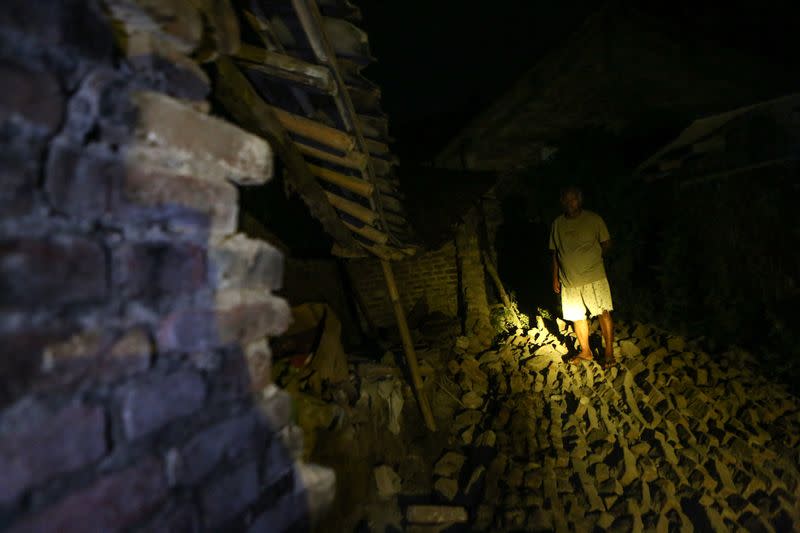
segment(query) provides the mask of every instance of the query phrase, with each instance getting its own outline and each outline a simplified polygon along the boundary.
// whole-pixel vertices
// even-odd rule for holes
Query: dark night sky
[[[383,108],[389,116],[391,132],[398,142],[395,148],[402,158],[431,155],[464,125],[468,120],[511,86],[518,77],[554,48],[563,43],[601,3],[590,0],[474,2],[434,0],[408,0],[400,2],[358,1],[363,14],[362,27],[368,32],[372,51],[378,61],[363,72],[366,76],[380,85],[383,93]],[[720,46],[760,54],[768,61],[776,61],[790,68],[798,68],[792,52],[800,43],[794,23],[796,19],[787,1],[767,0],[756,4],[742,0],[730,0],[723,9],[710,2],[675,0],[666,7],[659,5],[645,7],[649,12],[663,20],[665,25],[680,35],[701,35]]]

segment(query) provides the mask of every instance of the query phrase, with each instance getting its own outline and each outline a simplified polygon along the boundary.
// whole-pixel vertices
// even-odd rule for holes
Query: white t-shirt
[[[559,280],[566,287],[579,286],[597,281],[606,277],[600,243],[609,240],[610,236],[605,223],[601,217],[595,213],[587,210],[583,210],[576,218],[569,218],[564,215],[559,216],[552,224],[550,233],[549,248],[556,251],[559,264]]]

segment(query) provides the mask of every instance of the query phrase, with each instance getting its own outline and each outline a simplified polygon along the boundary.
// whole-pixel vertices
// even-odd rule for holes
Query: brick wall
[[[404,260],[391,262],[404,308],[408,313],[421,298],[425,298],[430,312],[438,311],[454,318],[458,313],[458,274],[454,242],[449,242],[437,250],[422,253]],[[356,289],[360,292],[372,320],[378,327],[394,327],[395,321],[392,306],[388,294],[380,262],[374,258],[348,261],[348,267]]]
[[[485,280],[486,276],[483,264],[481,239],[479,229],[480,217],[476,210],[469,214],[457,228],[455,241],[457,250],[459,269],[461,274],[460,295],[464,304],[464,318],[463,322],[464,334],[469,338],[470,344],[469,349],[476,352],[489,347],[493,339],[494,331],[491,325]]]
[[[267,244],[236,233],[238,184],[263,182],[272,175],[272,153],[266,142],[208,114],[208,78],[188,57],[202,38],[202,21],[189,2],[165,2],[136,12],[89,0],[8,0],[0,11],[0,345],[0,528],[12,531],[113,531],[136,528],[152,531],[232,530],[283,531],[308,522],[313,503],[322,507],[332,498],[333,472],[298,462],[303,436],[290,420],[289,396],[269,383],[270,353],[266,338],[284,332],[290,317],[287,302],[272,295],[282,281],[282,254]],[[120,17],[128,39],[127,59],[117,53],[104,6]],[[198,31],[169,35],[187,27]]]

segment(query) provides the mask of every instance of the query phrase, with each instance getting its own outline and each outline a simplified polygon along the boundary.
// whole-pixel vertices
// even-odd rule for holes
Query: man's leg
[[[589,344],[589,330],[588,321],[585,319],[573,321],[573,325],[581,350],[577,357],[584,359],[592,359],[593,357]]]
[[[613,342],[614,338],[613,321],[610,311],[604,310],[599,317],[603,339],[605,346],[605,357],[607,361],[613,361],[614,357],[613,352]]]

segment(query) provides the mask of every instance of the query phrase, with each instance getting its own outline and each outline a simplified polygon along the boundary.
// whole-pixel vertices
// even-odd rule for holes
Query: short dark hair
[[[567,194],[571,192],[576,194],[579,200],[583,201],[583,191],[579,186],[575,185],[569,185],[562,188],[560,194],[560,198],[563,199]]]

